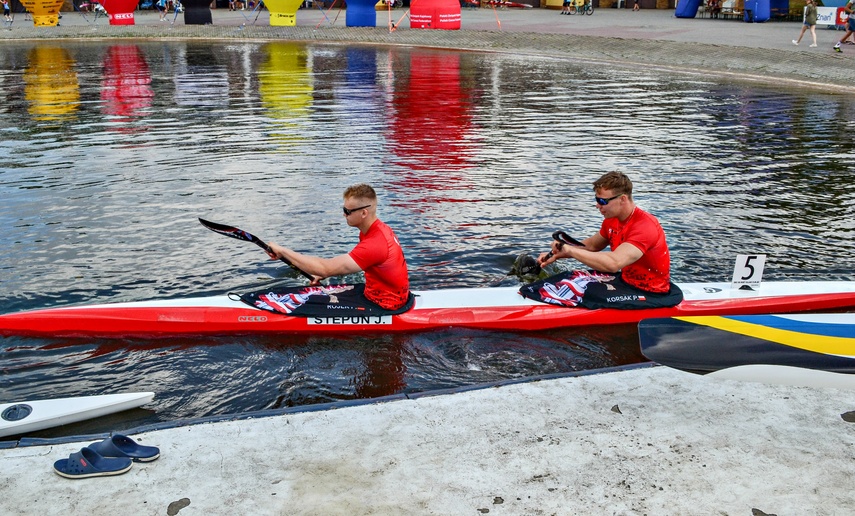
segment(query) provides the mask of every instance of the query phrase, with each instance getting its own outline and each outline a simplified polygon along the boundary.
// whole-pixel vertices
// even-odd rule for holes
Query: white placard
[[[837,22],[837,15],[838,7],[817,7],[817,25],[835,26]]]
[[[757,254],[753,255],[738,255],[736,260],[731,287],[737,289],[746,286],[755,289],[759,288],[762,278],[765,263],[766,255],[762,254]]]
[[[363,326],[388,325],[392,324],[392,315],[372,315],[370,316],[338,316],[316,317],[307,317],[307,324],[312,325],[354,325]]]

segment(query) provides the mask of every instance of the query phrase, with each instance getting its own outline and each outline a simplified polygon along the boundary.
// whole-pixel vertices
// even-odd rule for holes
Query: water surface
[[[414,289],[520,284],[508,271],[519,253],[544,251],[557,228],[580,238],[594,233],[602,220],[593,204],[591,182],[608,170],[619,169],[633,177],[637,204],[657,215],[668,233],[675,281],[729,281],[738,253],[766,253],[766,280],[852,279],[853,234],[852,143],[855,103],[851,96],[784,90],[669,72],[587,66],[568,60],[383,47],[303,45],[289,42],[220,44],[197,42],[15,42],[0,47],[0,81],[6,97],[0,108],[0,222],[4,230],[0,256],[0,308],[4,312],[59,305],[179,297],[302,283],[301,278],[251,245],[219,236],[200,227],[196,217],[232,224],[301,251],[328,256],[349,251],[357,237],[341,216],[341,193],[347,185],[368,181],[380,192],[380,217],[395,228],[405,249]],[[443,330],[414,335],[217,337],[146,340],[1,339],[0,399],[7,401],[140,390],[158,393],[149,409],[39,435],[122,429],[146,423],[452,387],[643,361],[633,326],[526,333]]]

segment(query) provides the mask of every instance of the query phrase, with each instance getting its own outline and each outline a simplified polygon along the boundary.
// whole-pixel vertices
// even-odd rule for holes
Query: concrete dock
[[[779,386],[719,380],[659,367],[637,367],[619,371],[518,383],[454,393],[415,396],[338,408],[139,430],[131,434],[141,444],[160,446],[162,457],[153,463],[137,464],[125,475],[78,480],[63,479],[52,471],[53,463],[97,439],[84,437],[49,443],[30,442],[0,450],[0,515],[217,515],[221,514],[302,515],[455,515],[459,514],[540,515],[614,514],[821,515],[850,514],[855,503],[855,429],[852,391]],[[159,21],[156,12],[138,12],[135,27],[114,27],[66,12],[59,28],[35,28],[19,13],[0,39],[125,38],[286,39],[311,42],[411,45],[543,55],[622,67],[653,66],[682,72],[707,74],[850,94],[855,80],[855,46],[845,46],[841,55],[829,48],[843,33],[818,28],[819,48],[791,45],[801,26],[797,23],[747,24],[735,21],[674,19],[672,11],[599,10],[592,16],[562,16],[551,10],[464,10],[462,31],[409,30],[406,22],[390,33],[387,13],[379,12],[377,28],[323,27],[324,13],[312,9],[298,11],[298,27],[270,27],[264,11],[253,26],[249,12],[214,11],[214,26],[193,26]],[[396,21],[405,12],[392,11]]]
[[[394,515],[407,514],[586,515],[593,514],[841,515],[852,513],[855,473],[855,423],[845,421],[855,406],[851,391],[775,386],[712,379],[661,367],[644,367],[624,371],[515,384],[464,392],[317,411],[147,431],[132,436],[141,444],[159,446],[162,456],[153,463],[137,464],[122,476],[69,480],[52,473],[52,464],[94,440],[0,450],[0,514],[183,515],[251,514],[302,515]]]

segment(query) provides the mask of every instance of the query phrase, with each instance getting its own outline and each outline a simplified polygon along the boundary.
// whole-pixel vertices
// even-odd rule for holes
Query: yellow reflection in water
[[[25,97],[29,105],[28,112],[37,120],[61,120],[73,118],[80,106],[80,94],[77,73],[74,67],[74,61],[65,49],[58,47],[50,47],[40,46],[32,49],[28,55],[29,63],[23,75],[25,87]]]
[[[283,42],[273,42],[264,46],[267,57],[259,69],[259,92],[262,104],[266,109],[270,118],[274,119],[275,130],[270,133],[271,138],[285,144],[292,144],[305,139],[297,129],[299,120],[309,116],[312,99],[313,86],[305,45]]]

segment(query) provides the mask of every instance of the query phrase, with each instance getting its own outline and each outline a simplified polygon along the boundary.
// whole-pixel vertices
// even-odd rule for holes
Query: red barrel
[[[134,11],[138,5],[138,0],[101,0],[101,4],[108,13],[109,21],[109,25],[134,25]]]

